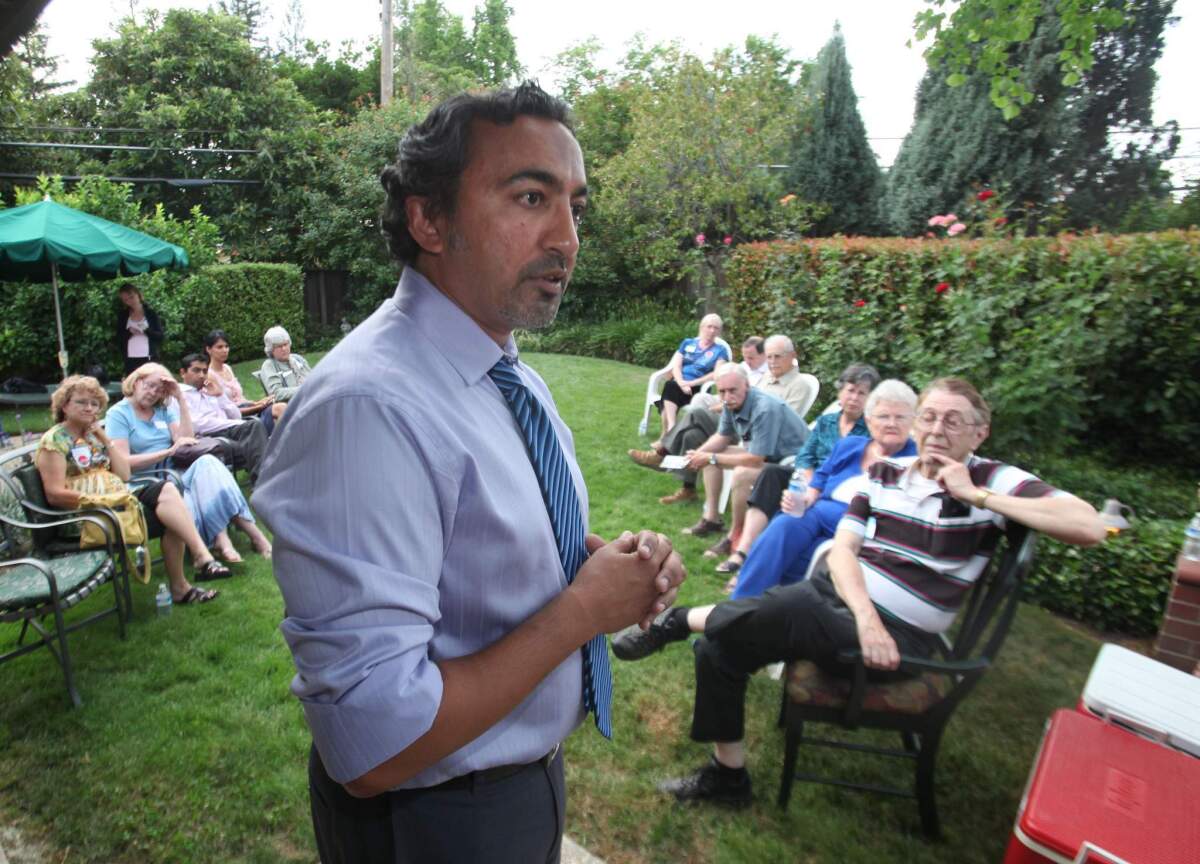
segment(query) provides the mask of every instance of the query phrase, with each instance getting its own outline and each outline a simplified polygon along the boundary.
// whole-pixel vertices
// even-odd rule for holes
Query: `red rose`
[[[994,219],[994,224],[998,227],[1002,227],[1008,224],[1008,220],[1006,217],[1002,216]]]
[[[977,200],[983,202],[988,200],[993,197],[994,197],[995,193],[993,190],[985,189],[977,194]]]
[[[855,308],[860,308],[866,306],[866,301],[863,299],[856,299],[853,304]]]
[[[950,287],[949,283],[943,281],[938,283],[935,287],[935,292],[939,294],[945,293]]]

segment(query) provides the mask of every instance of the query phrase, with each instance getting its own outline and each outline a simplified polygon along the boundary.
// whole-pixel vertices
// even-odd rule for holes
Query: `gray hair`
[[[785,335],[781,334],[775,334],[770,336],[765,340],[765,344],[774,342],[783,344],[783,353],[795,353],[795,349],[793,341]]]
[[[731,362],[723,362],[717,369],[714,374],[714,381],[718,380],[728,375],[736,375],[744,381],[748,383],[749,379],[747,370],[740,364]]]
[[[274,348],[279,345],[292,342],[290,336],[284,327],[277,325],[268,329],[264,335],[264,349],[266,356],[270,357]]]
[[[896,379],[886,379],[873,388],[866,401],[864,413],[868,418],[872,414],[875,407],[880,401],[887,401],[905,404],[914,414],[918,400],[917,394],[903,381]]]
[[[723,321],[720,315],[716,313],[709,313],[704,315],[700,321],[700,327],[711,320],[723,329]]]
[[[836,386],[839,390],[844,386],[851,383],[865,386],[872,391],[881,382],[881,377],[878,371],[871,365],[862,363],[853,363],[846,367],[836,381]]]

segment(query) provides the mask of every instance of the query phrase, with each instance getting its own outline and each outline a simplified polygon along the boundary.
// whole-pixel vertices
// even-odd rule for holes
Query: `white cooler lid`
[[[1093,666],[1083,692],[1082,701],[1089,711],[1200,758],[1200,678],[1186,673],[1114,644],[1106,643],[1102,647]]]

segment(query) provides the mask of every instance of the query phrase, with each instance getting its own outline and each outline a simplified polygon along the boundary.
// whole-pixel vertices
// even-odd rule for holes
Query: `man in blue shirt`
[[[563,104],[529,83],[513,90],[447,99],[404,136],[397,160],[380,177],[388,195],[382,224],[393,254],[407,265],[395,295],[329,353],[291,403],[271,442],[254,502],[275,530],[274,566],[288,612],[281,627],[298,670],[293,683],[314,739],[309,772],[314,829],[322,862],[558,861],[565,807],[561,743],[584,718],[586,699],[603,731],[607,658],[580,651],[599,636],[638,621],[645,626],[672,601],[684,569],[662,535],[625,533],[612,544],[588,535],[588,558],[577,569],[559,547],[565,523],[587,526],[587,491],[575,460],[572,437],[540,376],[518,360],[512,330],[545,326],[554,319],[578,252],[577,225],[588,200],[583,162]],[[541,451],[526,443],[531,416]],[[529,397],[515,415],[514,391]],[[564,490],[578,507],[562,509]]]
[[[746,495],[766,463],[778,461],[791,454],[802,445],[809,431],[802,418],[781,400],[759,389],[750,388],[746,371],[738,365],[727,364],[718,370],[716,379],[719,395],[724,405],[717,431],[697,449],[689,452],[689,470],[703,471],[705,490],[705,506],[701,520],[684,532],[697,537],[724,531],[724,524],[718,508],[725,470],[731,469],[733,516],[732,533],[738,532],[746,509]],[[719,541],[714,550],[724,546],[720,554],[728,554],[728,536]]]

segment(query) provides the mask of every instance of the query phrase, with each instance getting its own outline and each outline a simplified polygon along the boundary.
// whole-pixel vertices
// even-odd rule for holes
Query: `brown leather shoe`
[[[629,457],[637,464],[644,467],[657,470],[660,466],[664,456],[652,450],[641,451],[643,450],[630,449],[628,452]]]
[[[689,486],[683,486],[674,493],[659,498],[659,503],[666,505],[694,500],[698,497],[695,487]]]
[[[698,537],[718,533],[722,533],[726,530],[722,521],[710,521],[702,517],[696,524],[688,528],[682,529],[682,533]]]
[[[703,557],[710,558],[723,558],[731,554],[732,546],[732,541],[727,535],[703,552]]]

